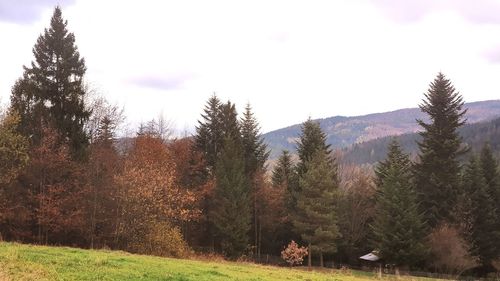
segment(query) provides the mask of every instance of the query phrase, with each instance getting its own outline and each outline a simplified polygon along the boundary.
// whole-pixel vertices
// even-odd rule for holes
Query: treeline
[[[357,143],[347,148],[342,148],[342,162],[357,165],[369,164],[372,165],[384,159],[388,151],[387,149],[393,138],[397,139],[402,148],[410,154],[412,158],[416,158],[418,151],[418,147],[417,143],[421,138],[418,133],[410,133],[400,135],[380,138],[361,143]],[[468,153],[460,157],[460,162],[464,163],[467,159],[470,153],[479,153],[486,142],[488,142],[495,157],[500,157],[500,118],[496,118],[492,120],[466,124],[458,129],[459,134],[463,137],[463,142],[469,149]]]
[[[3,239],[33,243],[119,249],[140,253],[170,256],[188,255],[191,251],[219,253],[233,259],[244,257],[259,261],[267,254],[276,256],[292,240],[308,247],[308,264],[315,262],[322,266],[328,261],[357,264],[360,256],[374,250],[386,263],[402,267],[455,272],[478,266],[486,273],[500,254],[500,180],[498,163],[487,144],[463,166],[459,160],[468,151],[458,131],[465,123],[462,98],[442,73],[435,78],[425,96],[420,109],[429,116],[429,122],[417,121],[422,128],[417,157],[411,159],[395,140],[389,143],[387,156],[374,168],[339,164],[339,156],[327,143],[325,134],[317,123],[309,119],[303,123],[297,144],[298,160],[284,150],[271,174],[267,174],[269,152],[261,136],[258,122],[249,104],[239,116],[234,103],[221,101],[215,94],[208,100],[199,120],[194,136],[181,139],[167,138],[168,129],[162,118],[141,125],[129,146],[118,145],[117,130],[123,119],[122,111],[100,98],[89,100],[88,90],[84,86],[85,62],[76,49],[74,35],[68,32],[60,10],[57,6],[48,29],[39,38],[33,49],[35,59],[12,88],[11,104],[0,124],[0,233]]]

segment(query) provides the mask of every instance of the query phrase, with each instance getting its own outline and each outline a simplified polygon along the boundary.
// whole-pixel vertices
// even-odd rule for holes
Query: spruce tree
[[[269,156],[269,152],[267,146],[264,142],[263,138],[261,137],[259,125],[252,111],[250,104],[246,105],[241,122],[241,131],[244,153],[246,171],[249,176],[252,176],[257,170],[261,170],[265,168],[265,163]]]
[[[11,107],[20,114],[21,124],[20,131],[31,138],[36,145],[41,139],[42,122],[53,126],[61,136],[63,141],[69,143],[74,158],[82,158],[88,145],[88,137],[84,130],[84,125],[90,115],[90,111],[85,108],[84,101],[86,93],[84,86],[84,76],[86,71],[85,62],[81,57],[75,44],[75,35],[67,31],[67,22],[63,19],[60,7],[56,7],[52,16],[50,26],[38,39],[33,49],[35,60],[31,62],[31,67],[24,67],[24,76],[17,81],[12,90]]]
[[[195,145],[199,151],[203,153],[206,162],[211,171],[212,175],[214,173],[218,155],[222,149],[223,143],[223,135],[221,126],[221,102],[218,97],[214,94],[208,101],[203,111],[202,120],[198,121],[198,125],[196,128]]]
[[[302,239],[307,242],[309,246],[308,265],[311,266],[311,259],[312,251],[319,251],[321,266],[323,266],[323,253],[332,253],[336,251],[336,240],[340,235],[337,223],[336,207],[338,188],[338,182],[336,169],[332,164],[331,160],[325,151],[320,149],[316,151],[305,165],[306,171],[300,179],[300,185],[302,189],[297,198],[296,212],[294,218],[293,223],[296,233],[301,235]]]
[[[500,228],[500,173],[499,169],[498,162],[494,157],[491,148],[489,144],[485,144],[481,151],[480,159],[483,175],[486,181],[488,191],[491,197],[496,204],[495,207],[497,210],[497,216],[496,214],[499,230]]]
[[[301,132],[297,146],[297,153],[299,157],[299,161],[296,166],[297,180],[289,183],[292,197],[289,203],[292,210],[295,209],[297,198],[301,191],[301,186],[299,180],[307,171],[307,164],[319,150],[329,156],[331,153],[330,145],[326,145],[326,134],[322,131],[318,122],[315,122],[310,118],[301,125]],[[333,164],[332,159],[328,157],[329,161]]]
[[[227,137],[224,142],[224,148],[217,162],[216,174],[216,183],[213,208],[211,211],[211,219],[215,227],[217,235],[221,242],[221,248],[226,255],[232,258],[238,257],[246,248],[248,241],[248,233],[250,229],[251,212],[250,208],[248,183],[245,171],[244,161],[240,146],[234,139]]]
[[[294,164],[293,163],[289,151],[283,150],[280,156],[277,161],[276,165],[273,170],[272,175],[272,182],[273,186],[280,186],[284,185],[287,186],[289,182],[291,182],[295,172]]]
[[[310,117],[308,120],[304,122],[301,126],[301,134],[299,140],[297,144],[297,151],[299,158],[299,162],[297,167],[299,176],[303,175],[306,171],[306,163],[311,160],[313,156],[318,150],[323,150],[328,156],[331,152],[330,145],[326,145],[326,134],[322,130],[318,122],[314,122]]]
[[[452,211],[456,204],[460,182],[460,167],[457,158],[465,151],[461,146],[462,140],[456,130],[465,123],[464,118],[466,111],[462,109],[464,102],[449,80],[440,72],[431,84],[420,107],[423,112],[428,114],[430,122],[426,123],[422,120],[416,120],[423,129],[420,133],[422,140],[418,143],[420,160],[415,166],[416,180],[416,186],[422,209],[425,213],[425,220],[433,227],[443,221],[452,221]]]
[[[380,254],[386,262],[393,263],[399,266],[403,265],[412,266],[423,260],[426,253],[426,249],[424,245],[425,227],[421,214],[418,209],[417,198],[413,189],[411,167],[411,163],[408,156],[402,152],[397,142],[394,139],[389,146],[387,158],[379,164],[376,170],[378,189],[378,193],[376,199],[376,212],[374,220],[371,225],[373,233],[373,246],[379,250]]]
[[[262,203],[262,199],[259,195],[259,191],[263,188],[262,184],[262,180],[259,180],[265,169],[265,163],[269,156],[269,152],[265,143],[260,134],[260,130],[259,125],[252,111],[250,104],[247,104],[240,123],[242,141],[243,155],[245,162],[245,169],[251,191],[252,206],[253,220],[252,227],[254,235],[254,244],[257,250],[258,256],[260,256],[261,235],[259,235],[262,223],[261,222],[262,213],[263,211],[261,207]]]
[[[469,220],[471,224],[469,230],[468,236],[472,246],[472,254],[479,257],[480,263],[484,266],[489,266],[493,260],[500,256],[500,246],[497,241],[500,241],[500,231],[496,219],[496,210],[494,201],[488,191],[488,186],[482,170],[480,161],[474,155],[469,161],[465,169],[463,177],[463,189],[466,198],[469,198],[470,214]]]

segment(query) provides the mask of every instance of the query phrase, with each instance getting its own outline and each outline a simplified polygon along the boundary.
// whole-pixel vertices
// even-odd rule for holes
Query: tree
[[[306,163],[305,168],[306,172],[300,179],[301,191],[297,198],[296,213],[294,217],[293,223],[296,233],[301,235],[302,239],[309,244],[308,266],[311,266],[311,250],[319,251],[321,267],[323,265],[323,253],[332,253],[336,251],[336,240],[340,235],[337,224],[336,206],[338,193],[338,183],[336,167],[332,166],[331,161],[324,150],[317,150],[313,157]]]
[[[181,222],[196,219],[200,213],[196,210],[192,210],[191,206],[196,204],[196,197],[190,191],[181,189],[176,185],[175,174],[175,165],[171,155],[163,141],[157,137],[145,135],[136,137],[132,149],[124,160],[122,173],[116,176],[115,180],[119,186],[118,199],[118,218],[115,224],[115,231],[119,246],[134,252],[149,253],[151,243],[155,243],[157,235],[154,235],[156,227],[172,226]]]
[[[484,266],[490,266],[492,261],[500,256],[500,246],[497,244],[500,239],[500,232],[496,218],[496,202],[494,202],[489,192],[487,184],[481,168],[481,164],[477,158],[473,156],[469,161],[465,169],[463,181],[463,190],[465,193],[465,197],[469,199],[470,209],[470,220],[471,224],[467,234],[471,242],[472,246],[471,250],[472,254],[479,257],[479,262]]]
[[[68,147],[61,141],[61,137],[54,128],[44,127],[42,131],[42,137],[39,145],[32,148],[30,161],[19,178],[20,183],[22,187],[28,189],[30,200],[25,203],[35,219],[33,229],[37,231],[33,235],[38,243],[48,244],[52,243],[84,245],[83,235],[84,231],[83,227],[85,215],[84,200],[88,191],[82,165],[72,160]]]
[[[58,5],[54,11],[50,26],[38,39],[33,49],[35,60],[31,62],[31,67],[24,67],[23,77],[19,79],[13,87],[11,99],[11,107],[20,114],[21,120],[20,132],[31,138],[36,145],[42,138],[42,123],[54,127],[63,140],[69,144],[73,157],[82,158],[89,141],[84,129],[84,125],[91,113],[85,108],[84,101],[86,93],[82,83],[86,71],[85,62],[81,57],[75,44],[75,36],[67,30],[67,21],[63,21],[61,9]]]
[[[16,127],[18,126],[20,119],[14,112],[9,112],[0,122],[0,228],[5,229],[6,227],[1,227],[2,223],[9,218],[20,214],[15,214],[13,202],[9,202],[9,195],[13,195],[14,191],[11,184],[18,176],[29,161],[28,148],[28,140],[16,131]],[[15,199],[20,201],[20,196]]]
[[[338,214],[339,220],[339,229],[343,237],[339,241],[339,253],[346,258],[349,263],[356,263],[359,257],[365,253],[374,250],[366,243],[371,235],[371,231],[369,225],[373,219],[375,211],[375,200],[376,186],[374,182],[372,168],[347,165],[343,165],[339,167],[340,183],[340,190]]]
[[[21,170],[27,163],[29,158],[28,151],[28,140],[23,136],[19,134],[16,130],[20,120],[19,116],[14,112],[10,112],[3,120],[0,120],[0,193],[1,191],[1,187],[6,185],[16,178]]]
[[[328,156],[331,152],[330,145],[326,145],[326,134],[322,131],[320,126],[318,122],[316,122],[309,118],[308,120],[304,122],[301,126],[301,134],[299,140],[297,144],[297,151],[299,158],[299,162],[297,166],[298,175],[301,176],[306,172],[306,163],[312,159],[315,154],[318,150],[323,150]]]
[[[221,102],[218,97],[214,94],[208,101],[203,111],[202,120],[198,122],[198,126],[196,127],[195,144],[198,150],[202,152],[206,162],[212,174],[215,173],[215,168],[219,152],[222,150],[223,140],[223,135],[221,126]]]
[[[258,170],[265,169],[265,163],[269,156],[269,152],[265,143],[260,133],[259,125],[252,111],[250,104],[246,104],[245,111],[241,120],[241,131],[244,154],[245,162],[245,167],[246,173],[250,176],[254,174]]]
[[[460,168],[457,157],[466,151],[461,146],[462,140],[457,131],[465,122],[464,117],[466,110],[462,109],[464,102],[449,80],[440,72],[431,84],[423,102],[420,106],[421,110],[429,116],[430,123],[426,123],[422,120],[416,120],[423,130],[420,134],[423,138],[418,144],[420,150],[419,155],[419,161],[415,166],[417,192],[421,203],[421,209],[425,211],[425,218],[431,227],[438,225],[441,221],[452,221],[452,211],[456,204],[460,182]]]
[[[295,173],[295,168],[290,155],[289,151],[283,149],[282,153],[278,159],[276,165],[273,170],[272,175],[272,182],[273,186],[286,186],[288,190],[289,184],[294,181]]]
[[[257,249],[258,256],[260,257],[260,248],[261,242],[259,238],[260,237],[261,221],[261,212],[260,208],[262,205],[260,201],[259,190],[263,188],[263,172],[265,169],[265,163],[269,156],[269,152],[265,143],[261,136],[259,125],[251,109],[250,103],[246,105],[243,117],[240,122],[243,154],[245,162],[245,171],[249,181],[252,199],[253,219],[252,227],[254,234],[254,245]]]
[[[295,202],[296,191],[298,187],[298,177],[296,171],[296,167],[293,163],[290,155],[288,151],[284,150],[280,156],[276,165],[274,168],[272,176],[272,184],[275,189],[280,190],[282,195],[279,199],[282,201],[280,205],[284,208],[284,213],[282,217],[282,222],[280,225],[283,242],[286,242],[298,238],[294,236],[292,221],[292,215],[294,214],[296,201]]]
[[[214,193],[213,206],[211,210],[211,219],[215,227],[217,235],[221,242],[221,246],[224,253],[228,256],[234,258],[240,255],[244,251],[247,246],[251,220],[250,198],[248,182],[245,173],[244,161],[240,147],[233,138],[227,137],[224,143],[224,149],[217,163],[216,176],[216,184]]]
[[[88,203],[88,231],[90,248],[94,248],[95,246],[112,245],[113,241],[113,224],[116,220],[117,216],[117,200],[118,188],[115,180],[115,176],[120,173],[121,163],[122,159],[115,147],[115,140],[117,123],[121,120],[119,111],[114,110],[115,107],[110,107],[110,109],[100,115],[101,120],[94,120],[98,126],[93,132],[92,137],[92,141],[89,147],[89,158],[86,164],[86,176],[89,181],[89,191],[87,199]]]
[[[491,148],[489,144],[485,144],[481,150],[480,159],[481,167],[486,183],[489,194],[492,199],[496,203],[495,207],[497,211],[496,214],[497,221],[499,225],[498,226],[500,229],[500,175],[499,166],[497,161],[494,157]]]
[[[424,242],[424,238],[426,229],[420,213],[417,202],[417,198],[413,188],[411,169],[411,164],[408,156],[401,151],[398,143],[394,139],[388,148],[389,152],[387,157],[377,169],[377,173],[378,177],[377,182],[379,183],[376,201],[376,214],[373,222],[371,226],[373,231],[373,246],[380,251],[380,255],[389,263],[393,263],[399,266],[403,265],[412,266],[423,260],[426,253],[426,248]]]

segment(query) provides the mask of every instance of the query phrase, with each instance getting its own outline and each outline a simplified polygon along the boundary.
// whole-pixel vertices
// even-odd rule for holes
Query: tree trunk
[[[260,220],[259,221],[259,242],[257,252],[258,250],[258,257],[259,263],[261,259],[261,255],[262,239],[262,226]]]
[[[320,267],[324,267],[323,256],[323,254],[321,250],[320,252]]]
[[[312,253],[311,244],[310,242],[308,245],[308,268],[311,269],[312,263],[311,257]]]

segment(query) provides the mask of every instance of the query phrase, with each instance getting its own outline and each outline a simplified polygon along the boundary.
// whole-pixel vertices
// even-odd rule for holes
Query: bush
[[[469,254],[470,246],[460,235],[458,229],[454,227],[446,224],[435,228],[429,236],[428,244],[432,255],[431,261],[432,261],[431,265],[445,273],[452,274],[456,274],[473,267],[477,265],[477,259],[473,257]]]
[[[308,254],[308,250],[307,247],[300,247],[296,242],[292,240],[288,246],[281,252],[281,256],[291,267],[295,265],[299,265],[303,263],[303,258]]]
[[[136,241],[128,244],[132,251],[142,254],[171,257],[185,257],[189,255],[190,251],[188,245],[184,240],[178,227],[174,227],[165,222],[160,222],[150,227],[144,236],[140,241]]]

